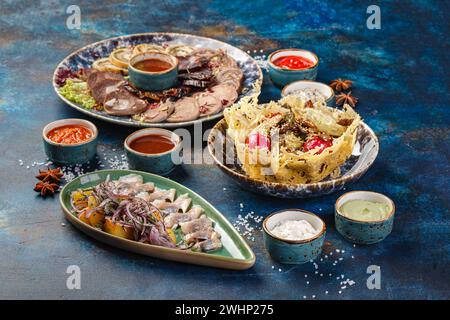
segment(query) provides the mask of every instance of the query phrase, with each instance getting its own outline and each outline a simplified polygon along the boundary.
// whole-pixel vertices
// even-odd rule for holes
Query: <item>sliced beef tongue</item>
[[[221,111],[222,109],[222,102],[215,96],[211,93],[207,92],[201,92],[203,93],[198,93],[193,96],[194,97],[200,113],[200,117],[202,117],[212,115],[217,113]]]
[[[151,104],[147,110],[141,115],[141,120],[145,122],[152,123],[156,123],[165,121],[173,112],[174,110],[174,103],[169,100],[167,100],[163,103],[157,103]]]
[[[148,103],[145,101],[137,97],[124,88],[123,87],[108,93],[105,97],[104,108],[107,113],[113,115],[122,116],[126,116],[133,115],[144,112],[148,107]]]
[[[120,116],[126,116],[133,115],[144,112],[148,106],[147,102],[141,99],[127,89],[127,81],[120,75],[116,73],[93,70],[86,71],[87,83],[92,95],[96,102],[103,105],[105,110],[108,114]]]
[[[125,79],[119,74],[110,72],[93,70],[91,69],[86,69],[87,83],[88,86],[91,90],[100,83],[106,80],[118,81],[122,81]]]
[[[106,96],[112,92],[117,90],[121,87],[122,87],[126,84],[126,80],[103,79],[105,80],[99,81],[94,86],[89,89],[91,89],[91,93],[96,102],[102,105],[105,101]]]
[[[184,97],[174,103],[174,112],[165,120],[168,122],[182,122],[195,120],[199,117],[200,113],[199,109],[196,103],[195,98],[191,97]]]
[[[210,88],[209,89],[210,94],[214,96],[220,101],[221,101],[222,107],[223,108],[225,108],[231,105],[236,101],[238,97],[238,93],[235,87],[234,86],[227,83],[222,83],[224,84],[219,84]]]

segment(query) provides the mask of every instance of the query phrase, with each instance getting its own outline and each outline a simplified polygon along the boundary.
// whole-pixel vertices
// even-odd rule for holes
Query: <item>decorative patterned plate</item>
[[[100,241],[115,247],[129,251],[162,259],[207,266],[230,269],[243,270],[252,267],[255,262],[255,255],[249,246],[227,219],[215,208],[208,202],[200,196],[188,188],[169,179],[156,175],[138,171],[128,170],[101,170],[80,176],[73,180],[64,187],[60,194],[60,203],[67,219],[78,229],[90,236]],[[116,180],[122,176],[132,173],[136,173],[144,177],[144,182],[153,182],[157,188],[168,189],[172,188],[176,189],[178,195],[187,193],[192,200],[192,204],[199,205],[205,210],[205,214],[215,223],[214,228],[220,233],[223,246],[223,248],[219,250],[206,253],[175,249],[165,247],[142,243],[118,237],[91,226],[83,222],[73,215],[71,208],[70,197],[71,193],[76,190],[91,187],[105,181],[108,175],[112,180]]]
[[[71,72],[75,72],[80,69],[91,66],[94,61],[100,58],[108,56],[115,48],[143,43],[151,43],[160,45],[165,44],[183,44],[198,47],[214,49],[224,49],[229,55],[235,59],[245,75],[242,86],[242,91],[238,98],[238,102],[242,97],[253,95],[257,93],[253,86],[260,86],[262,82],[262,72],[256,61],[243,51],[229,44],[213,39],[194,35],[173,33],[143,33],[116,37],[104,40],[88,45],[72,53],[60,62],[54,72],[53,79],[53,86],[55,91],[60,98],[70,106],[90,116],[107,121],[127,126],[144,127],[164,127],[168,128],[181,127],[212,120],[222,117],[223,113],[221,112],[208,117],[201,118],[191,121],[175,123],[145,123],[131,119],[131,117],[122,117],[110,115],[102,111],[88,110],[77,104],[68,100],[58,92],[58,77],[68,77]]]
[[[233,147],[233,142],[226,134],[227,125],[224,118],[215,125],[208,138],[208,148],[211,155],[218,167],[236,181],[241,186],[246,189],[254,192],[281,198],[307,198],[332,193],[342,189],[348,183],[358,180],[370,167],[376,159],[379,149],[379,145],[378,138],[369,126],[363,122],[358,129],[357,135],[357,139],[353,153],[343,166],[341,166],[341,176],[334,179],[328,178],[319,182],[307,184],[291,184],[270,182],[249,178],[241,168],[235,152],[227,153],[225,149],[227,145]],[[221,150],[216,150],[220,146]]]

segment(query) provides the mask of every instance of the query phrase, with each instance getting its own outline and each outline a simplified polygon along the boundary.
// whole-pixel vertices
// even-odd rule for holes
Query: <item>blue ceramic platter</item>
[[[68,105],[92,117],[110,122],[127,126],[144,127],[163,127],[170,128],[187,126],[206,121],[217,119],[222,117],[224,113],[218,113],[211,116],[197,119],[192,121],[173,123],[146,123],[134,120],[130,117],[122,117],[110,115],[103,111],[89,110],[84,108],[80,105],[68,100],[60,94],[58,90],[60,86],[58,80],[73,73],[83,68],[90,67],[94,61],[100,58],[106,57],[118,47],[133,46],[143,43],[148,43],[162,45],[182,44],[196,47],[225,50],[229,55],[235,59],[245,75],[242,86],[242,91],[238,98],[238,102],[242,97],[254,95],[258,93],[256,88],[260,87],[263,78],[261,70],[256,61],[243,51],[229,44],[213,39],[194,35],[173,33],[143,33],[116,37],[104,40],[88,45],[72,53],[59,63],[53,75],[53,86],[58,96]]]

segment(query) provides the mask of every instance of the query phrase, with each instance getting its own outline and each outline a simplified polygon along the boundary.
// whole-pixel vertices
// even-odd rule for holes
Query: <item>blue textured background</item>
[[[320,298],[365,299],[429,299],[450,298],[449,132],[449,1],[385,1],[381,2],[382,30],[366,29],[366,8],[375,1],[306,1],[284,2],[267,0],[215,2],[193,1],[108,2],[69,1],[2,1],[0,5],[0,125],[2,154],[0,160],[0,298],[144,298],[148,299],[187,298],[263,298],[286,299]],[[360,181],[349,186],[346,190],[365,189],[387,193],[397,204],[397,214],[393,234],[378,245],[353,247],[335,232],[332,206],[340,193],[314,199],[291,201],[262,197],[242,190],[215,167],[206,165],[185,166],[170,176],[205,197],[232,221],[238,217],[240,202],[244,204],[243,214],[252,211],[264,216],[276,209],[296,207],[319,213],[326,221],[328,228],[325,252],[344,248],[345,254],[336,253],[318,264],[323,277],[315,273],[313,264],[294,267],[278,265],[269,258],[263,246],[261,233],[256,233],[255,242],[249,242],[257,257],[256,265],[248,271],[236,272],[173,263],[127,253],[95,242],[65,223],[57,198],[42,200],[32,190],[36,169],[19,166],[18,158],[27,164],[45,159],[41,141],[41,129],[49,121],[67,117],[86,117],[60,102],[51,88],[51,77],[56,64],[70,52],[89,43],[113,36],[148,31],[169,31],[199,34],[226,41],[245,50],[269,53],[277,48],[298,47],[314,50],[321,59],[318,81],[328,82],[338,76],[355,80],[354,94],[361,98],[357,109],[380,138],[381,150],[376,163]],[[95,121],[100,130],[100,145],[107,150],[121,149],[122,140],[133,130]],[[68,4],[77,4],[81,7],[82,30],[67,30],[65,9]],[[82,290],[66,290],[66,267],[73,264],[79,265],[82,273]],[[381,290],[366,289],[366,267],[372,264],[380,265],[382,274]],[[265,76],[262,100],[279,99],[279,93]],[[341,291],[336,275],[355,280],[355,285]],[[344,258],[333,267],[335,256]]]

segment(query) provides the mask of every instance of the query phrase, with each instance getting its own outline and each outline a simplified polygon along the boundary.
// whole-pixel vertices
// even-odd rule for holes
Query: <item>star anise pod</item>
[[[351,91],[347,93],[342,93],[336,96],[336,104],[341,105],[348,104],[353,107],[355,107],[355,106],[358,101],[358,99],[351,94]]]
[[[58,167],[59,168],[52,169],[48,168],[48,170],[39,170],[39,174],[35,177],[38,179],[45,182],[52,182],[59,183],[61,179],[63,176],[63,174],[60,168]]]
[[[340,78],[339,79],[333,80],[330,84],[330,85],[336,92],[340,92],[344,90],[346,90],[352,87],[353,82],[350,80],[344,80]]]
[[[40,195],[44,197],[48,195],[52,195],[59,190],[59,185],[55,183],[40,181],[35,185],[34,190],[35,191],[40,193]]]

